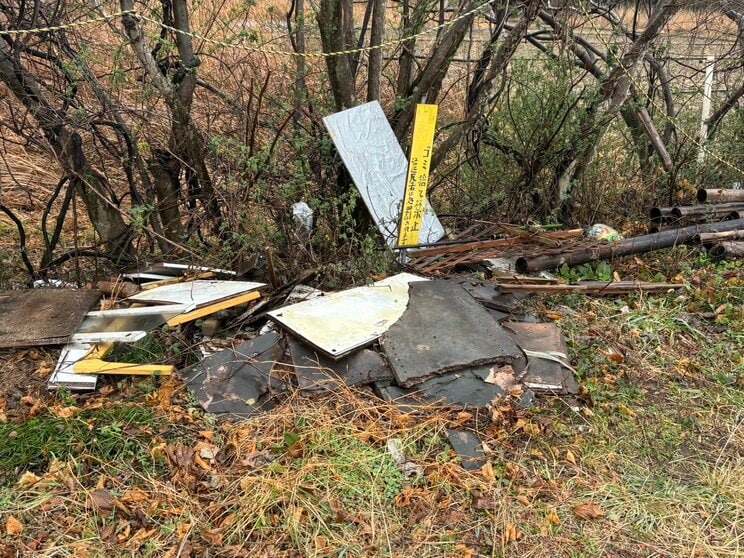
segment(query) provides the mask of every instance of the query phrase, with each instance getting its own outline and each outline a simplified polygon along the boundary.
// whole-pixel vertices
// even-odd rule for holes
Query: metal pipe
[[[726,241],[712,246],[709,251],[710,256],[715,260],[732,259],[744,257],[744,241]]]
[[[744,210],[744,203],[727,203],[723,204],[715,204],[691,206],[672,207],[672,215],[678,219],[685,217],[712,217],[725,218],[732,214],[730,213]]]
[[[699,189],[697,192],[697,201],[700,203],[716,203],[720,202],[724,203],[729,202],[744,202],[744,190],[730,189]]]
[[[716,243],[721,241],[734,240],[744,240],[744,230],[732,230],[734,231],[707,233],[701,233],[694,236],[692,240],[693,244],[700,244],[707,245]]]
[[[619,257],[669,248],[690,242],[695,235],[702,233],[744,230],[744,219],[735,220],[701,225],[695,225],[648,235],[631,238],[611,244],[571,251],[560,254],[517,258],[516,267],[518,273],[534,272],[557,268],[564,264],[572,266],[593,261],[606,260]]]

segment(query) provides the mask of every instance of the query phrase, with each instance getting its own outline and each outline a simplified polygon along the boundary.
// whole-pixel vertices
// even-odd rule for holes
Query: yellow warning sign
[[[435,129],[438,109],[438,105],[418,104],[416,111],[406,188],[403,203],[398,240],[398,247],[417,246],[420,242],[420,238],[426,206],[426,198]]]

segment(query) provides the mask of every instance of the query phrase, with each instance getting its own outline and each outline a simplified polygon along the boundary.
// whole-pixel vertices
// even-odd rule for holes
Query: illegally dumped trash
[[[623,236],[615,229],[604,224],[596,224],[587,229],[585,234],[587,238],[589,238],[600,241],[604,241],[610,243],[619,241],[623,239]]]

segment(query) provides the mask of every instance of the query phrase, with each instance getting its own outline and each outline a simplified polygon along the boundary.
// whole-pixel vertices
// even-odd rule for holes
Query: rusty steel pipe
[[[723,232],[744,229],[744,219],[739,219],[701,225],[695,225],[648,235],[631,238],[611,244],[571,251],[560,254],[531,257],[519,257],[516,262],[516,268],[518,273],[536,272],[556,268],[564,264],[572,266],[593,261],[604,260],[669,248],[679,245],[689,243],[696,234],[714,232]]]
[[[697,192],[697,201],[700,203],[716,203],[739,202],[744,202],[744,190],[728,189],[699,189]]]
[[[710,256],[715,260],[734,259],[744,257],[744,241],[726,241],[712,246],[709,251]]]

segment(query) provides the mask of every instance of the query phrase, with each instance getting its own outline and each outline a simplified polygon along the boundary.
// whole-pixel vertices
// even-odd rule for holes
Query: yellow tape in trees
[[[417,246],[420,242],[420,238],[426,206],[426,198],[435,129],[438,109],[438,105],[418,104],[416,111],[406,187],[403,203],[398,239],[398,247]]]

